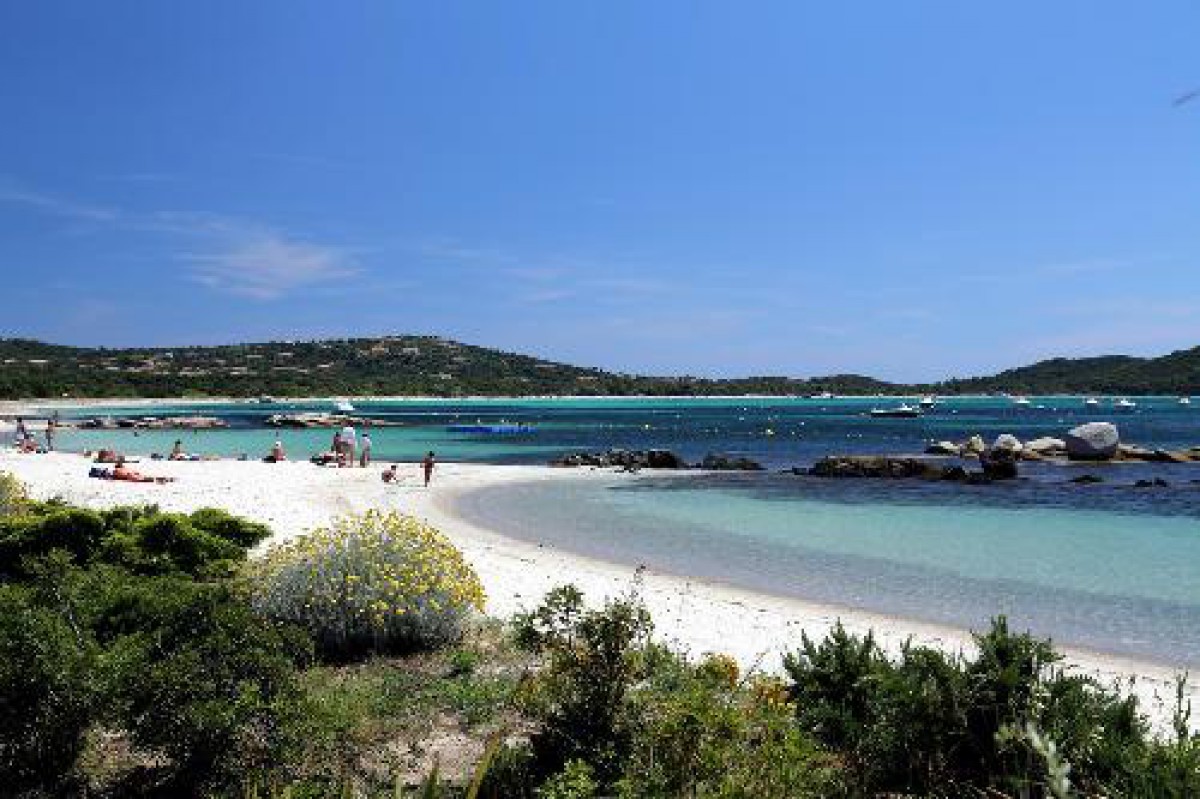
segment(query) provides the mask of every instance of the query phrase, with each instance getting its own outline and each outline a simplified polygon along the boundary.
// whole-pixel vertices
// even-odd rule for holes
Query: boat
[[[1084,400],[1084,406],[1091,408],[1098,407],[1100,404],[1099,400],[1093,397],[1089,397]]]
[[[1027,397],[1023,396],[1016,396],[1012,398],[1013,405],[1026,406],[1032,405],[1030,401]]]
[[[357,409],[347,400],[339,400],[334,403],[334,408],[337,413],[353,413]]]
[[[1114,407],[1119,410],[1131,410],[1137,407],[1137,404],[1126,398],[1121,398],[1114,403]]]
[[[831,399],[835,396],[831,392],[827,391],[825,391],[818,393],[809,395],[808,399],[826,400]]]
[[[1178,405],[1190,405],[1190,398],[1186,396],[1178,398]]]
[[[263,395],[256,398],[255,402],[259,404],[274,404],[276,401],[274,397],[267,395]]]
[[[882,408],[874,408],[869,411],[869,415],[873,418],[916,418],[921,416],[921,409],[906,404],[902,404],[894,408],[880,409]]]
[[[921,408],[931,408],[935,406],[937,401],[935,397],[931,396],[924,396],[919,399],[919,404]]]

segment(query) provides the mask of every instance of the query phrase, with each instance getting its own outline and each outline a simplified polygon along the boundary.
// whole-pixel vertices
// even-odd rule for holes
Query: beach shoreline
[[[469,491],[528,481],[612,479],[611,471],[562,470],[543,466],[448,463],[440,466],[431,489],[422,487],[417,463],[402,464],[400,485],[382,484],[376,469],[323,469],[304,462],[269,464],[254,461],[148,462],[138,466],[149,473],[178,478],[172,484],[124,484],[87,478],[88,459],[69,454],[22,455],[7,451],[0,453],[0,470],[14,473],[37,498],[57,497],[87,507],[150,503],[174,512],[214,506],[270,524],[277,540],[298,535],[339,515],[375,508],[392,509],[423,518],[441,529],[475,566],[488,593],[487,613],[502,619],[535,606],[550,589],[570,582],[595,603],[636,590],[651,612],[660,638],[697,656],[715,652],[731,655],[743,666],[779,672],[782,653],[799,647],[802,632],[815,639],[824,636],[839,620],[848,631],[862,636],[871,630],[884,650],[896,654],[907,640],[954,652],[970,652],[973,645],[969,631],[915,620],[760,593],[717,582],[598,560],[547,545],[513,539],[469,522],[456,513],[456,502]],[[1069,667],[1135,693],[1157,729],[1168,728],[1178,670],[1170,666],[1074,648],[1062,648]],[[1200,704],[1200,690],[1190,685],[1189,696]]]

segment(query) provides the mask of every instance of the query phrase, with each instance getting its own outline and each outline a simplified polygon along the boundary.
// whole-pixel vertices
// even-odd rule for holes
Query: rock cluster
[[[742,456],[732,456],[716,453],[710,453],[699,463],[699,468],[709,470],[734,471],[761,471],[764,467],[756,461]]]
[[[989,482],[995,479],[1008,479],[1016,476],[1014,461],[1010,473],[998,469],[994,475],[989,475],[987,471],[971,473],[959,465],[946,465],[920,458],[870,455],[849,455],[844,456],[829,456],[821,459],[810,469],[794,469],[795,473],[828,478],[875,478],[940,480],[972,483]]]
[[[219,429],[228,427],[227,422],[216,417],[200,416],[179,416],[175,417],[97,417],[81,421],[78,426],[84,429],[185,429],[190,430]]]
[[[551,461],[549,465],[560,467],[615,467],[629,470],[646,469],[683,469],[688,467],[687,463],[675,453],[668,450],[654,449],[642,451],[632,450],[612,449],[604,452],[582,452],[565,455]]]
[[[365,427],[396,427],[403,426],[402,422],[383,419],[376,419],[333,413],[297,413],[295,414],[275,414],[265,419],[265,424],[270,427],[307,429],[312,428],[327,428],[342,427],[347,425]]]

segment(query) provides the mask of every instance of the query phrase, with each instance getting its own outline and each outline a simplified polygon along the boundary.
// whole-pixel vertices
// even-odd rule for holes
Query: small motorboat
[[[1121,398],[1114,403],[1114,408],[1118,410],[1129,411],[1135,409],[1138,404],[1126,398]]]
[[[892,408],[874,408],[869,411],[869,415],[873,418],[916,418],[921,416],[921,409],[905,404]]]
[[[1031,404],[1030,400],[1024,396],[1017,396],[1012,399],[1013,405],[1024,406],[1030,406]]]
[[[263,395],[256,398],[255,402],[259,404],[274,404],[276,401],[274,397],[267,395]]]
[[[334,403],[334,408],[337,413],[353,413],[356,409],[353,404],[346,400],[339,400]]]
[[[1190,405],[1190,397],[1185,396],[1178,398],[1178,405]]]
[[[825,400],[832,399],[834,395],[831,392],[825,391],[818,393],[809,395],[809,399]]]
[[[1100,404],[1099,400],[1093,397],[1089,397],[1084,400],[1084,406],[1090,408],[1094,408],[1099,406]]]
[[[933,408],[937,402],[936,398],[932,396],[922,396],[919,401],[919,406],[924,409]]]

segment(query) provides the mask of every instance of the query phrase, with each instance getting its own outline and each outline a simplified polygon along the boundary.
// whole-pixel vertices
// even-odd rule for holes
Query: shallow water
[[[722,581],[754,590],[980,630],[996,614],[1005,613],[1018,625],[1067,644],[1133,656],[1179,667],[1200,665],[1200,490],[1173,491],[1167,515],[1155,512],[1159,503],[1139,489],[1037,485],[964,487],[770,476],[717,476],[701,478],[552,481],[473,491],[458,499],[458,510],[471,521],[510,535],[601,558]]]

